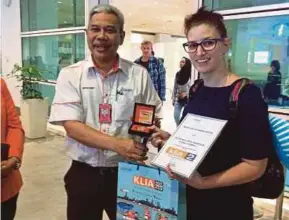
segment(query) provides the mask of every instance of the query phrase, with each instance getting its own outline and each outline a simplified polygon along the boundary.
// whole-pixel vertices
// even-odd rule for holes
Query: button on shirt
[[[49,123],[61,125],[64,121],[73,120],[79,121],[99,131],[101,131],[115,137],[129,137],[136,138],[128,134],[128,130],[131,123],[130,117],[133,115],[134,103],[140,103],[156,105],[156,117],[161,118],[161,101],[155,91],[151,80],[146,69],[132,62],[119,58],[118,64],[118,68],[114,67],[112,72],[105,78],[96,69],[91,57],[79,62],[66,68],[62,69],[57,80],[55,96],[52,105]],[[94,167],[112,167],[117,166],[118,162],[125,160],[115,152],[94,148],[88,147],[67,136],[66,138],[66,146],[67,152],[71,159],[86,163]],[[101,124],[99,121],[99,105],[105,102],[112,105],[112,122],[109,124]]]

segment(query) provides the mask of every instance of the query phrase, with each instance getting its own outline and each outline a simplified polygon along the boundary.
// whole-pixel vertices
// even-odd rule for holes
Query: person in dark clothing
[[[180,67],[181,69],[176,74],[173,91],[172,94],[172,99],[174,107],[174,118],[177,126],[179,124],[181,112],[187,103],[189,90],[190,86],[191,70],[191,62],[188,58],[184,57],[183,56],[180,63]]]
[[[189,54],[194,67],[201,73],[202,83],[192,96],[184,110],[182,119],[189,113],[220,119],[228,120],[227,124],[196,172],[189,180],[175,175],[167,166],[169,176],[187,184],[187,220],[209,220],[213,219],[224,220],[253,220],[253,201],[249,192],[246,188],[246,184],[261,177],[265,171],[268,159],[273,149],[273,144],[269,124],[267,106],[262,97],[260,89],[254,84],[246,85],[239,96],[237,116],[230,120],[230,113],[229,98],[234,87],[240,79],[236,74],[230,72],[226,67],[225,56],[229,48],[230,43],[224,23],[223,18],[220,14],[201,8],[197,13],[187,16],[185,20],[185,32],[188,42],[184,44],[184,48]],[[153,126],[154,133],[150,139],[154,146],[162,146],[171,134]]]
[[[280,64],[278,60],[273,60],[270,65],[271,69],[267,77],[267,82],[264,89],[264,98],[267,100],[276,100],[280,97],[281,93],[281,77],[280,68]]]

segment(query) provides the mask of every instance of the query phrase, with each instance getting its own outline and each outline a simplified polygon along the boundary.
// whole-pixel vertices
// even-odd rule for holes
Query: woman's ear
[[[224,39],[224,44],[228,47],[232,46],[231,45],[231,39],[227,37],[225,38]]]
[[[224,54],[226,54],[228,51],[231,45],[231,41],[230,38],[227,37],[223,39],[225,40],[223,41],[225,48]]]

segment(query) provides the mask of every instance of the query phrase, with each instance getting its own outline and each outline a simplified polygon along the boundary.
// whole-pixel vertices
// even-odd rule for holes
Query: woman
[[[264,89],[264,96],[266,100],[278,100],[279,97],[280,99],[281,91],[281,77],[280,68],[280,64],[278,60],[273,60],[270,65],[271,69],[267,77],[267,82]]]
[[[198,168],[198,172],[190,179],[184,179],[172,173],[169,167],[166,169],[170,176],[179,180],[187,185],[187,215],[189,220],[209,220],[213,219],[224,220],[234,219],[235,220],[253,220],[253,201],[250,194],[246,188],[245,184],[261,177],[266,169],[268,157],[271,155],[273,148],[268,118],[267,106],[263,100],[259,88],[252,84],[248,84],[243,90],[239,97],[238,106],[238,112],[234,120],[229,120],[226,126],[206,157]],[[194,67],[200,72],[203,82],[193,95],[184,110],[183,117],[188,113],[221,119],[230,119],[229,98],[234,86],[240,78],[226,68],[225,55],[229,48],[230,41],[221,15],[201,8],[197,13],[189,16],[185,20],[185,33],[188,40],[184,47],[189,54]],[[151,140],[154,146],[162,145],[171,136],[166,132],[154,127],[151,128],[156,132],[152,135]]]
[[[1,162],[1,183],[2,181],[1,190],[1,220],[13,220],[16,212],[16,207],[18,195],[20,190],[22,186],[22,180],[21,175],[19,169],[20,168],[23,151],[24,141],[24,132],[22,128],[20,120],[11,96],[4,80],[1,78],[1,147],[3,147],[2,144],[9,144],[9,151],[8,158]]]
[[[177,126],[178,124],[179,126],[180,116],[181,112],[187,103],[188,94],[190,86],[191,70],[191,63],[189,59],[185,57],[184,56],[180,62],[180,71],[176,74],[173,92],[172,97],[174,108],[174,118]]]

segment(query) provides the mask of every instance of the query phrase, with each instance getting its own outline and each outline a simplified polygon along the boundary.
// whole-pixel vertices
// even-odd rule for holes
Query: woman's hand
[[[188,95],[184,92],[181,92],[178,96],[178,98],[182,99],[186,97]]]
[[[1,178],[5,178],[6,177],[13,171],[17,164],[17,162],[13,159],[12,158],[1,162]]]
[[[197,189],[206,189],[205,180],[199,173],[195,172],[191,178],[189,179],[182,177],[172,172],[172,171],[170,167],[171,166],[167,166],[166,170],[170,178],[175,179],[185,184]]]
[[[156,126],[155,125],[150,128],[151,129],[153,134],[151,136],[149,140],[150,140],[153,146],[158,148],[163,146],[165,142],[169,139],[170,135],[169,133],[162,130]]]

